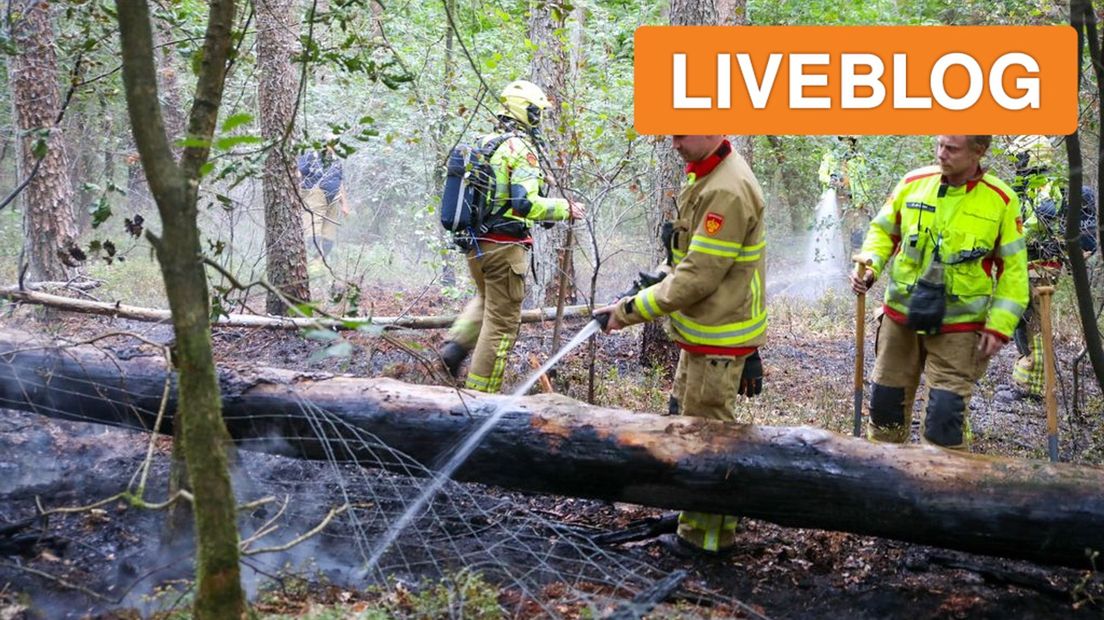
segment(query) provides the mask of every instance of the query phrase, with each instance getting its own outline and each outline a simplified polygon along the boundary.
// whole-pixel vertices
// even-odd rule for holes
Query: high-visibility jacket
[[[492,229],[484,238],[494,241],[508,241],[529,240],[528,230],[533,221],[567,220],[570,214],[567,199],[545,197],[544,178],[536,152],[526,137],[521,134],[515,134],[503,141],[493,153],[490,162],[496,176],[496,192],[490,212],[502,216],[492,216]],[[505,208],[510,201],[512,193],[511,186],[520,186],[524,191],[524,200],[513,200],[511,208]],[[484,144],[494,138],[493,134],[482,137],[480,143]]]
[[[948,187],[937,165],[913,170],[901,180],[870,226],[861,252],[873,261],[872,267],[876,274],[881,273],[888,260],[894,256],[885,298],[885,314],[900,323],[905,323],[910,294],[915,284],[930,266],[937,244],[944,268],[947,301],[942,332],[984,330],[998,335],[1006,341],[1010,338],[1029,300],[1026,252],[1018,199],[1009,186],[992,174],[979,170],[974,179],[958,187]]]
[[[865,209],[873,204],[873,199],[869,177],[869,171],[864,157],[859,153],[852,151],[844,154],[841,160],[834,150],[829,150],[824,153],[818,172],[820,180],[826,188],[832,185],[834,175],[838,176],[840,185],[844,190],[850,193],[851,199],[850,208]]]
[[[672,272],[661,282],[642,291],[626,303],[617,305],[615,320],[625,326],[669,316],[671,337],[685,350],[704,354],[741,355],[764,343],[767,320],[764,295],[765,245],[764,201],[761,189],[746,161],[725,141],[715,154],[703,161],[690,164],[687,183],[677,199],[678,213],[671,241],[675,264]]]

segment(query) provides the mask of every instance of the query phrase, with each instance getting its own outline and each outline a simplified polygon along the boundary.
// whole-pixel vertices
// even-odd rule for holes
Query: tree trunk
[[[1068,201],[1066,225],[1066,251],[1069,258],[1071,274],[1074,284],[1085,344],[1098,385],[1104,391],[1104,350],[1085,258],[1080,247],[1080,236],[1073,231],[1080,231],[1082,172],[1082,159],[1080,149],[1079,132],[1075,130],[1066,140],[1069,169]],[[1071,5],[1071,23],[1078,32],[1078,85],[1081,81],[1081,62],[1085,39],[1089,40],[1090,58],[1096,71],[1098,95],[1104,94],[1104,84],[1099,83],[1104,77],[1104,67],[1101,55],[1101,43],[1096,40],[1096,20],[1091,1],[1075,0]],[[1098,135],[1098,191],[1104,190],[1099,184],[1104,181],[1104,135]],[[1104,202],[1100,201],[1098,193],[1098,240],[1104,240]],[[1097,104],[1100,117],[1104,120],[1104,102],[1098,99]]]
[[[290,310],[281,297],[298,301],[309,301],[310,295],[302,213],[297,194],[296,175],[286,143],[294,125],[294,111],[299,77],[292,59],[299,36],[298,4],[290,0],[257,0],[255,4],[258,43],[257,60],[260,72],[258,91],[262,136],[271,146],[265,159],[263,185],[266,261],[267,279],[280,294],[268,290],[266,298],[266,312],[275,315],[287,314]]]
[[[1066,235],[1065,249],[1069,262],[1086,350],[1099,386],[1104,391],[1104,348],[1098,323],[1086,261],[1080,243],[1080,234]],[[1080,231],[1080,221],[1082,181],[1082,161],[1078,131],[1065,138],[1069,164],[1068,202],[1065,227],[1066,231]]]
[[[523,490],[758,518],[787,526],[846,531],[999,556],[1090,568],[1085,549],[1104,550],[1104,468],[965,454],[933,447],[874,443],[808,427],[761,427],[686,417],[665,417],[586,405],[560,395],[546,395],[513,399],[435,386],[415,386],[388,379],[321,377],[316,373],[243,367],[219,369],[224,413],[231,432],[242,447],[313,459],[346,461],[411,473],[408,460],[380,456],[397,450],[432,468],[483,421],[497,403],[512,407],[455,474],[455,478]],[[91,348],[54,349],[1,332],[0,403],[56,417],[150,429],[159,406],[167,370],[157,357],[136,357],[123,361]],[[336,423],[319,426],[303,411],[325,411]],[[186,406],[172,399],[168,412]]]
[[[73,193],[69,178],[69,160],[61,128],[56,124],[61,108],[57,57],[49,3],[44,0],[29,0],[21,5],[21,11],[9,15],[12,41],[21,51],[8,57],[8,71],[15,124],[20,134],[19,175],[21,181],[35,174],[22,193],[23,229],[28,267],[27,278],[32,281],[65,281],[76,272],[67,251],[75,244],[76,227],[73,209]]]
[[[576,141],[572,123],[570,100],[566,81],[571,72],[571,57],[567,43],[567,18],[572,8],[558,0],[537,3],[530,8],[529,37],[535,47],[534,55],[530,68],[530,80],[542,88],[552,103],[552,107],[544,112],[540,127],[546,138],[547,148],[542,149],[541,165],[549,168],[554,181],[552,191],[555,196],[564,197],[563,192],[570,184],[570,171]],[[556,306],[560,297],[560,282],[564,283],[564,303],[576,303],[573,253],[567,246],[568,236],[566,226],[557,226],[550,229],[537,228],[533,230],[537,260],[533,300],[538,305]]]
[[[768,135],[766,137],[771,149],[776,165],[776,169],[784,190],[785,197],[783,201],[785,205],[790,225],[790,231],[797,233],[805,230],[804,218],[801,212],[800,192],[797,185],[798,181],[797,175],[790,173],[782,139],[777,136]]]
[[[648,222],[653,233],[653,257],[655,265],[666,259],[666,249],[662,245],[659,233],[661,224],[666,221],[673,221],[678,217],[677,200],[684,174],[684,162],[672,147],[668,137],[660,136],[653,141],[654,157],[656,163],[653,184],[654,208],[648,212]],[[668,337],[660,323],[653,321],[645,324],[642,330],[640,360],[641,365],[646,368],[665,368],[668,377],[673,375],[672,361],[678,358],[678,348]],[[714,25],[721,23],[721,15],[717,10],[726,8],[711,0],[672,0],[669,9],[669,21],[671,26]],[[643,269],[650,269],[653,265],[647,265]]]
[[[240,618],[245,611],[245,597],[240,580],[236,504],[229,478],[226,449],[229,435],[222,420],[219,390],[211,348],[208,293],[197,221],[197,199],[201,168],[207,160],[224,88],[235,9],[234,0],[211,0],[206,31],[187,134],[198,142],[183,149],[178,163],[174,158],[159,103],[152,32],[148,7],[144,0],[117,0],[117,10],[121,39],[124,86],[132,129],[144,170],[162,220],[161,236],[146,232],[159,260],[171,311],[176,342],[173,361],[179,372],[179,403],[181,436],[194,500],[197,545],[197,585],[193,616],[205,620]]]
[[[171,24],[158,18],[154,22],[154,39],[157,69],[158,92],[161,99],[164,116],[165,127],[171,150],[176,158],[183,152],[178,143],[185,135],[187,120],[185,110],[184,98],[177,73],[180,62],[176,54],[176,46],[172,43],[174,38]]]

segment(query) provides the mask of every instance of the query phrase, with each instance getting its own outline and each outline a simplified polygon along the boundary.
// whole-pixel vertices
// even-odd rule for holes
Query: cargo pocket
[[[522,260],[511,262],[508,286],[508,291],[510,300],[519,304],[522,302],[525,296],[525,289],[526,263],[525,258],[527,255],[523,253]]]
[[[740,376],[736,369],[742,369],[742,365],[733,356],[705,355],[703,362],[703,374],[701,382],[701,391],[699,395],[699,412],[702,417],[730,421],[734,419],[734,404]]]

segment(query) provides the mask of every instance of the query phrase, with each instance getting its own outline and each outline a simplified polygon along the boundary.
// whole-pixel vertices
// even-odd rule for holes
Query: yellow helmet
[[[525,80],[516,80],[506,85],[500,96],[502,107],[500,114],[514,119],[530,128],[535,128],[540,122],[541,111],[549,108],[551,104],[542,89],[532,82]]]

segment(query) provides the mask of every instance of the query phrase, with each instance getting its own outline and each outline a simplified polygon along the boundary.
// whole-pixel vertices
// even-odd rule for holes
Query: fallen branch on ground
[[[439,316],[369,317],[345,317],[338,319],[314,317],[281,317],[243,314],[230,314],[225,316],[220,316],[212,322],[213,326],[289,330],[307,329],[321,327],[340,331],[377,328],[386,329],[442,329],[450,327],[457,317],[453,315]],[[0,287],[0,297],[23,303],[45,306],[72,312],[114,317],[146,322],[171,323],[171,317],[168,310],[78,299],[28,290],[21,290],[16,286]],[[527,324],[555,319],[556,308],[528,309],[522,312],[521,321]],[[584,305],[564,307],[564,317],[590,317],[590,308]]]

